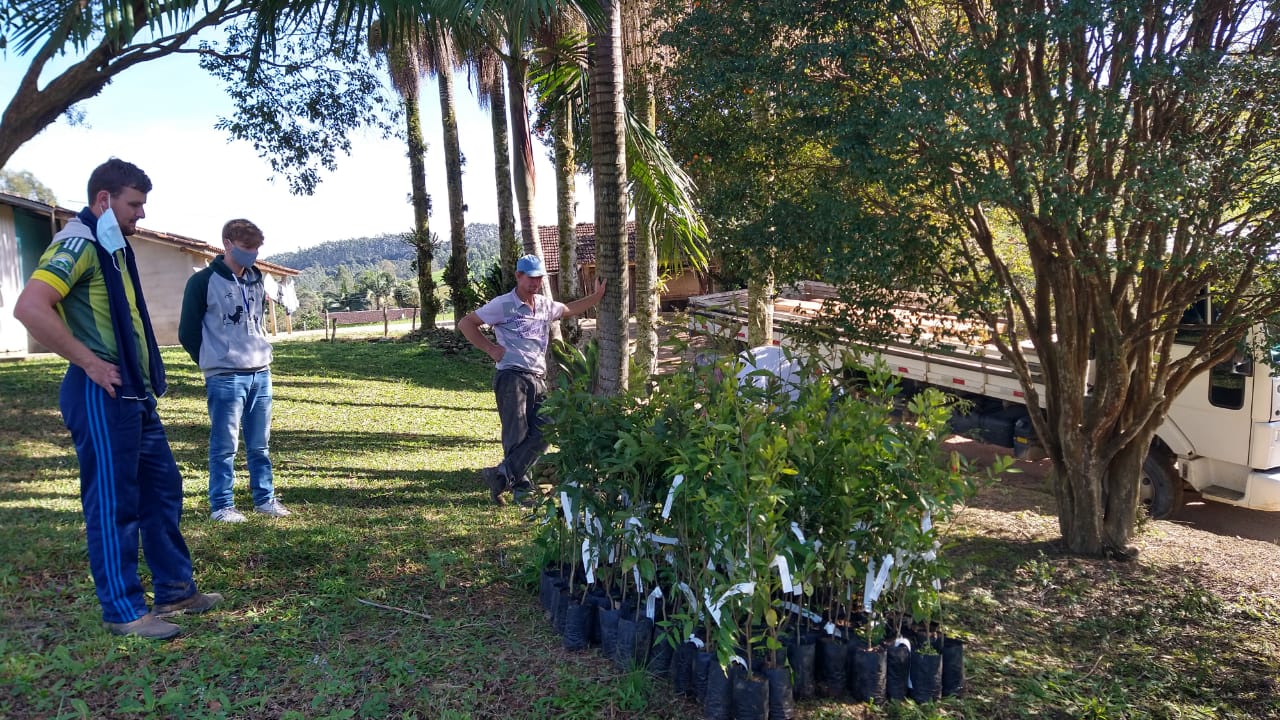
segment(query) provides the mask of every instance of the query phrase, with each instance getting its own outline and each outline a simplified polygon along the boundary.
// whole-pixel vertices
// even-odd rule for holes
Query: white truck
[[[1248,362],[1223,364],[1197,377],[1175,400],[1143,464],[1142,501],[1154,518],[1172,517],[1183,504],[1186,492],[1197,492],[1202,499],[1259,510],[1280,511],[1280,381],[1268,363]],[[957,318],[938,313],[925,313],[925,332],[915,344],[905,336],[861,352],[860,361],[869,366],[878,358],[909,387],[914,384],[932,385],[973,401],[974,413],[953,419],[953,429],[1014,449],[1020,458],[1033,454],[1038,445],[1027,414],[1025,394],[1009,362],[991,345],[961,341],[955,331]],[[773,342],[802,355],[807,349],[792,336],[796,328],[824,311],[824,303],[836,302],[834,288],[823,283],[805,282],[785,289],[775,301]],[[739,290],[691,297],[688,309],[692,331],[746,342],[746,290]],[[846,348],[827,345],[816,350],[828,364],[840,366]],[[1039,367],[1029,342],[1023,345],[1033,372]],[[1202,316],[1211,318],[1206,298]],[[913,322],[919,322],[920,312],[912,311]]]

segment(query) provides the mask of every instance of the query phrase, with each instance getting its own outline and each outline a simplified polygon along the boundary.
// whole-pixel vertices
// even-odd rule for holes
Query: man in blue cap
[[[605,293],[605,280],[598,280],[593,294],[566,304],[551,299],[541,294],[545,272],[542,260],[535,255],[525,255],[518,259],[516,267],[516,286],[511,292],[497,297],[459,322],[458,326],[465,338],[496,361],[494,388],[502,429],[503,461],[495,467],[485,469],[483,473],[494,505],[504,505],[503,492],[511,488],[515,500],[522,505],[530,504],[532,487],[526,472],[547,447],[540,428],[539,409],[545,397],[546,354],[551,323],[581,314],[597,304]],[[491,342],[479,329],[487,323],[493,330],[498,343]]]

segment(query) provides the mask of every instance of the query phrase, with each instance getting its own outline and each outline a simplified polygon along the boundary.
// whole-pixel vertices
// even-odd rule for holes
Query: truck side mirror
[[[1251,376],[1253,372],[1254,360],[1251,352],[1246,348],[1241,348],[1236,351],[1231,360],[1231,372],[1236,375]]]

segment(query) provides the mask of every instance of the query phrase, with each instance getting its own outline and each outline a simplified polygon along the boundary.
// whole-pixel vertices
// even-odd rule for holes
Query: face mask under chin
[[[113,253],[125,247],[126,242],[121,228],[112,209],[108,207],[106,211],[98,218],[96,231],[97,241],[108,253]]]

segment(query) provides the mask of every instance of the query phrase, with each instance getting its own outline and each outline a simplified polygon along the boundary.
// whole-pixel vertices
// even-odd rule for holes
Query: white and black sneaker
[[[293,513],[285,507],[278,499],[273,498],[264,504],[254,506],[254,510],[258,513],[277,518],[290,516]]]

